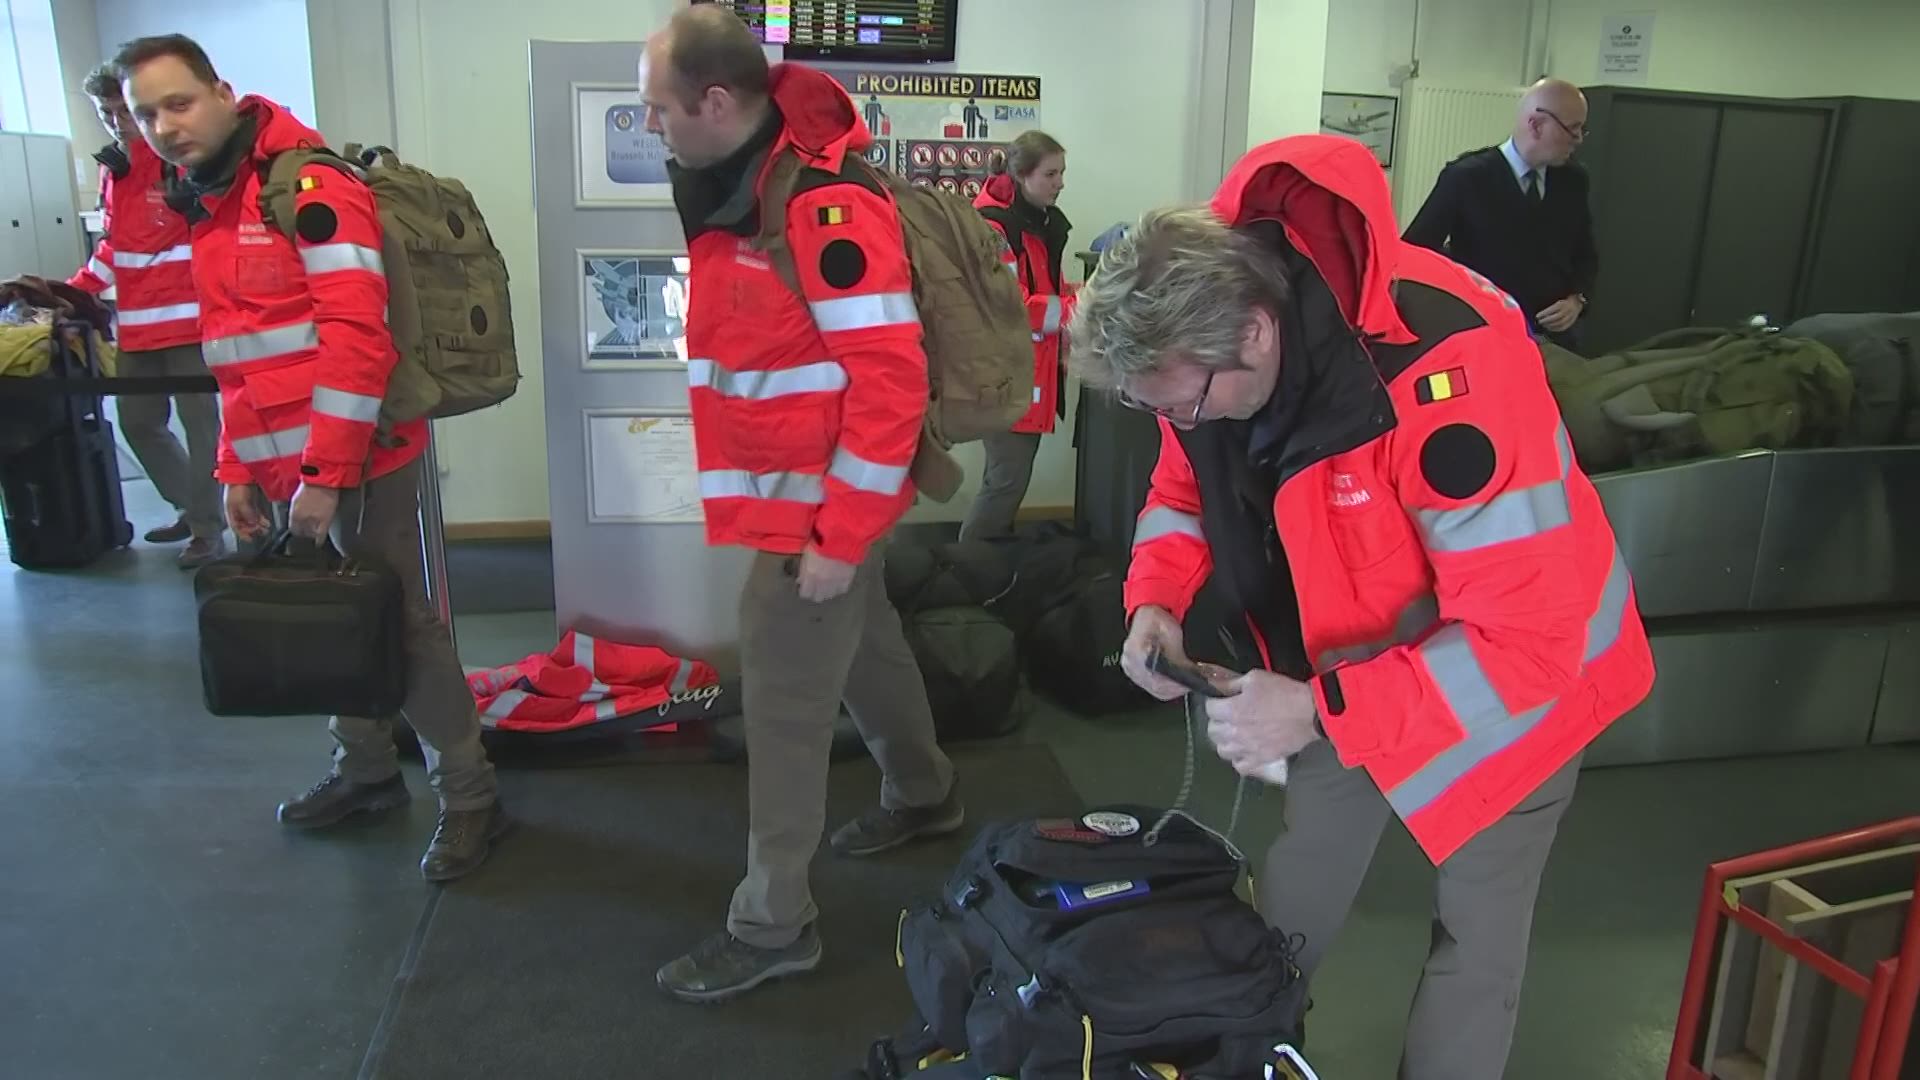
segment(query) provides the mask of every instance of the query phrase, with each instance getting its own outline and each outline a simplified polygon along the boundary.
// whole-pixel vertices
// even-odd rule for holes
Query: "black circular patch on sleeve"
[[[1451,499],[1465,500],[1480,492],[1492,480],[1496,466],[1496,455],[1492,441],[1484,431],[1472,424],[1456,423],[1441,427],[1428,436],[1420,451],[1420,467],[1423,478],[1434,491]]]
[[[867,269],[867,260],[863,250],[857,242],[847,239],[837,239],[826,245],[821,253],[819,264],[821,276],[833,288],[845,290],[855,286],[863,279]]]
[[[321,203],[312,202],[300,208],[296,215],[296,230],[301,238],[309,243],[325,243],[334,237],[338,228],[338,217],[333,209]]]

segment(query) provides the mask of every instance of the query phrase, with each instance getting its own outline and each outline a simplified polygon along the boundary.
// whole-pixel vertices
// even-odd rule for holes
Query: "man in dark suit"
[[[1522,101],[1512,137],[1501,145],[1467,153],[1446,166],[1403,239],[1440,252],[1484,275],[1520,303],[1536,333],[1579,353],[1579,320],[1598,269],[1589,203],[1587,173],[1569,160],[1586,135],[1587,103],[1579,88],[1562,80],[1546,79],[1532,86]]]

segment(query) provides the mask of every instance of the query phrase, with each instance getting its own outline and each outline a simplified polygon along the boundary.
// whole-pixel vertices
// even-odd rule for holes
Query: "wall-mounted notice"
[[[1644,84],[1648,77],[1655,17],[1654,11],[1641,11],[1607,17],[1603,23],[1598,66],[1598,78],[1601,83]]]
[[[589,410],[585,416],[589,518],[592,523],[697,523],[703,521],[692,419],[682,411],[625,409],[621,410]]]
[[[1026,130],[1040,128],[1041,81],[1039,77],[865,69],[833,71],[852,97],[875,141],[866,156],[871,164],[903,176],[923,187],[936,186],[972,199],[986,182],[989,153]]]

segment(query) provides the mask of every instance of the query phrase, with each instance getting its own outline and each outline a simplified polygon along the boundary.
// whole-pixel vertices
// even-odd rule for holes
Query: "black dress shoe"
[[[308,829],[323,828],[338,824],[349,818],[368,818],[384,814],[409,803],[410,797],[403,776],[397,773],[387,780],[372,784],[355,784],[336,774],[330,774],[304,794],[281,804],[277,812],[278,821],[290,827]]]
[[[497,802],[483,809],[468,811],[441,810],[435,833],[421,862],[421,871],[426,880],[439,882],[456,879],[474,871],[487,859],[493,842],[510,830],[511,822]]]

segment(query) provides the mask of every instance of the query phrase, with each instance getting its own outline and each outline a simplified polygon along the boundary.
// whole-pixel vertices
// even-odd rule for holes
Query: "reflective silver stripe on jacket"
[[[1505,492],[1483,503],[1447,510],[1417,510],[1414,515],[1422,531],[1424,544],[1430,551],[1456,553],[1471,551],[1503,543],[1535,537],[1572,522],[1564,481],[1554,481]]]
[[[374,423],[378,420],[382,404],[382,398],[317,385],[312,393],[312,412],[344,420],[365,423]]]
[[[727,397],[754,400],[766,400],[787,395],[839,391],[849,384],[844,367],[836,361],[821,361],[778,370],[732,371],[712,359],[696,358],[688,362],[688,379],[690,387],[706,388]]]
[[[179,244],[159,252],[151,253],[117,250],[113,251],[113,265],[120,268],[143,269],[167,263],[191,261],[191,244]]]
[[[384,274],[384,265],[382,253],[376,249],[349,243],[332,243],[300,248],[300,257],[309,276],[349,270],[362,270]]]
[[[595,671],[595,639],[588,635],[576,632],[574,647],[574,665],[589,673],[591,681],[589,687],[579,699],[584,703],[601,702],[612,696],[612,688],[599,680]]]
[[[908,477],[908,466],[891,466],[867,460],[841,447],[835,452],[828,474],[856,489],[889,496],[898,494]]]
[[[678,665],[670,686],[670,694],[676,695],[684,693],[689,690],[694,671],[693,662],[683,658],[678,661]]]
[[[112,286],[115,282],[115,276],[112,266],[95,256],[90,257],[87,267],[88,271],[107,285]]]
[[[514,710],[531,696],[526,691],[516,690],[509,690],[498,695],[481,714],[482,726],[490,728],[497,727],[499,720],[509,718]]]
[[[149,308],[121,308],[116,316],[122,326],[141,326],[199,318],[200,307],[197,301]]]
[[[1430,676],[1468,736],[1461,742],[1438,755],[1387,794],[1390,803],[1402,819],[1421,810],[1476,767],[1523,737],[1559,703],[1557,698],[1517,714],[1507,712],[1495,687],[1486,675],[1458,623],[1444,627],[1419,647]],[[1617,548],[1596,611],[1587,623],[1582,669],[1610,649],[1618,639],[1626,614],[1631,580],[1623,557]]]
[[[824,482],[821,476],[810,474],[781,472],[757,474],[741,470],[710,470],[699,473],[702,498],[746,498],[778,500],[817,504],[824,502]]]
[[[306,424],[298,427],[232,440],[232,447],[236,457],[244,463],[260,463],[302,454],[308,442],[310,429]]]
[[[1534,537],[1572,523],[1566,483],[1573,461],[1565,424],[1557,424],[1554,437],[1561,477],[1555,481],[1507,491],[1482,503],[1446,510],[1420,510],[1413,512],[1425,545],[1431,551],[1457,553],[1472,551],[1507,542]]]
[[[844,297],[815,302],[809,305],[817,328],[822,334],[896,325],[919,324],[917,309],[911,292],[899,292]]]
[[[242,363],[279,356],[318,347],[317,329],[311,320],[263,331],[213,339],[203,343],[202,350],[205,361],[210,367]]]
[[[1315,671],[1323,672],[1345,663],[1356,663],[1374,658],[1393,646],[1412,643],[1418,640],[1439,621],[1438,600],[1430,593],[1415,599],[1396,618],[1394,628],[1390,635],[1382,639],[1327,650],[1315,661]]]
[[[1047,304],[1043,318],[1042,334],[1049,335],[1056,333],[1061,329],[1062,305],[1061,298],[1057,295],[1052,295],[1047,298]]]
[[[1132,547],[1136,549],[1147,543],[1171,535],[1186,535],[1205,542],[1200,517],[1163,506],[1148,509],[1137,521]]]

